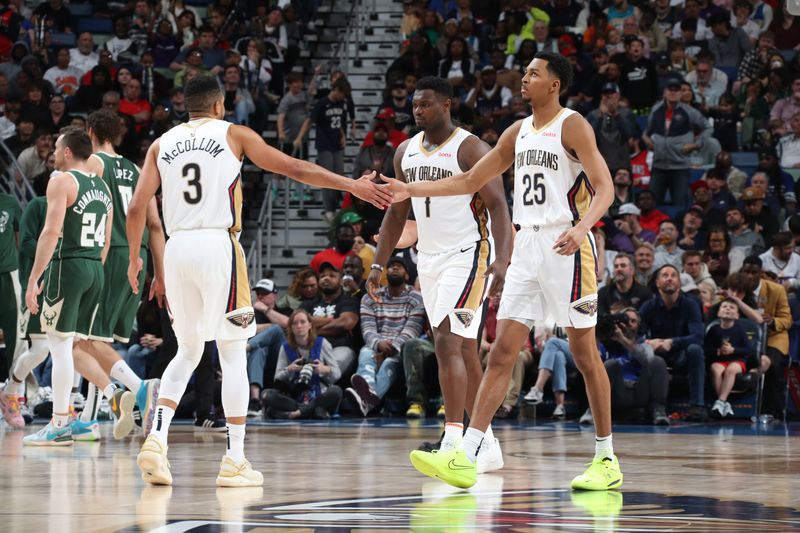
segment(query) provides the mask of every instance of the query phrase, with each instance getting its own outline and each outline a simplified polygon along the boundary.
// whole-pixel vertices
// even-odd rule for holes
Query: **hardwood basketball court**
[[[362,421],[249,423],[245,450],[250,461],[266,476],[263,489],[216,489],[214,481],[225,446],[224,433],[215,435],[195,433],[192,426],[176,423],[171,431],[169,456],[175,483],[172,487],[149,487],[142,481],[135,462],[142,436],[113,441],[110,422],[101,425],[104,441],[61,448],[22,447],[22,437],[36,428],[0,431],[1,532],[261,531],[274,530],[310,531],[607,531],[800,531],[800,424],[759,427],[744,422],[728,425],[678,425],[665,429],[640,426],[614,426],[614,447],[622,462],[625,481],[620,493],[574,493],[568,490],[570,478],[583,470],[593,451],[593,428],[570,423],[503,423],[494,428],[503,445],[506,467],[500,472],[483,475],[470,491],[460,491],[418,474],[408,462],[408,452],[425,440],[436,440],[440,430],[436,421],[372,420]]]

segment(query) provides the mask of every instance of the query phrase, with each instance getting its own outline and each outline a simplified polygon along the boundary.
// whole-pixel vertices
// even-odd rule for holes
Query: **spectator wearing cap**
[[[387,127],[384,123],[380,122],[375,125],[372,131],[372,144],[360,148],[353,165],[353,177],[357,179],[364,174],[373,171],[390,177],[394,177],[394,170],[393,159],[396,148],[389,143],[389,131]]]
[[[657,92],[657,77],[654,64],[644,56],[644,41],[639,37],[634,35],[625,37],[625,55],[619,61],[621,73],[620,86],[621,94],[628,102],[630,108],[635,112],[646,114],[655,101]]]
[[[743,29],[731,26],[731,14],[726,10],[722,9],[708,17],[707,22],[714,36],[709,41],[709,49],[715,55],[717,67],[736,69],[746,54],[752,47],[752,43]]]
[[[779,161],[778,152],[770,148],[760,151],[759,160],[758,171],[765,173],[768,180],[768,185],[765,193],[778,199],[779,205],[785,209],[788,215],[793,214],[796,210],[796,196],[794,179],[790,174],[782,170]]]
[[[393,109],[388,107],[380,110],[376,116],[377,124],[383,124],[386,128],[388,132],[388,143],[396,150],[399,145],[408,138],[408,135],[395,127],[396,121],[396,115]],[[374,129],[366,135],[361,147],[363,148],[374,144]]]
[[[742,202],[744,205],[745,221],[750,228],[756,233],[760,234],[763,238],[766,246],[771,246],[772,236],[778,232],[779,228],[778,222],[775,214],[770,211],[765,202],[766,195],[763,189],[759,187],[750,186],[745,189],[742,195]]]
[[[654,233],[658,232],[660,223],[665,220],[669,219],[669,216],[657,208],[655,202],[655,197],[651,189],[639,190],[636,201],[636,205],[640,210],[639,220],[642,227]]]
[[[348,224],[340,223],[337,227],[334,238],[335,238],[334,245],[315,254],[310,263],[311,268],[316,272],[320,272],[321,265],[327,262],[333,264],[337,269],[341,270],[346,256],[355,254],[352,251],[355,240],[355,233],[352,225]]]
[[[598,315],[603,316],[609,313],[612,305],[619,303],[639,309],[644,302],[652,298],[652,292],[644,285],[635,280],[635,268],[633,256],[626,253],[620,253],[613,260],[613,280],[598,291]]]
[[[609,208],[608,212],[611,217],[615,217],[620,206],[627,203],[634,204],[636,196],[632,184],[631,169],[627,166],[622,166],[613,170],[613,175],[612,179],[614,186],[614,200],[612,204]]]
[[[408,341],[419,337],[422,332],[425,320],[425,312],[421,295],[408,284],[408,270],[402,257],[394,256],[389,259],[386,268],[388,285],[377,290],[378,300],[373,300],[368,293],[362,297],[360,305],[361,329],[364,340],[364,346],[359,352],[357,372],[351,378],[351,387],[344,392],[351,398],[364,417],[377,406],[400,374],[400,362],[399,358],[403,345]]]
[[[408,134],[413,126],[413,111],[407,88],[403,80],[397,80],[391,84],[389,91],[390,93],[390,98],[384,101],[381,105],[380,111],[389,108],[394,112],[394,128]]]
[[[773,238],[771,248],[759,256],[762,262],[762,271],[774,274],[777,282],[781,284],[789,292],[795,292],[800,286],[800,256],[794,252],[795,246],[794,238],[791,232],[787,231],[783,231],[776,234]]]
[[[670,191],[673,205],[683,206],[687,204],[690,172],[690,153],[702,147],[706,139],[710,138],[712,128],[699,111],[678,101],[682,79],[676,76],[667,79],[664,84],[663,99],[652,109],[643,137],[644,142],[654,153],[650,186],[654,193],[657,204],[663,204],[667,190]]]
[[[645,229],[640,225],[639,218],[641,212],[637,206],[631,203],[621,204],[616,213],[614,223],[617,230],[610,242],[610,247],[620,252],[632,254],[643,243],[647,243],[654,244],[656,240],[656,233]]]
[[[784,168],[800,168],[800,111],[791,118],[790,122],[791,132],[783,136],[778,143],[777,150],[780,155],[780,166]]]
[[[679,371],[688,373],[690,395],[690,418],[694,420],[704,420],[706,416],[704,407],[705,359],[702,344],[704,330],[700,303],[697,299],[684,295],[681,289],[679,266],[665,265],[655,273],[658,292],[640,308],[643,332],[647,338],[645,342],[651,346],[657,355],[663,357],[673,371]]]
[[[629,167],[631,139],[637,135],[637,126],[632,112],[626,107],[620,105],[620,93],[617,84],[609,82],[601,87],[601,97],[599,107],[588,114],[586,118],[595,133],[597,145],[609,168],[616,169]],[[632,200],[625,198],[621,203]],[[630,172],[628,168],[628,177],[630,177]]]
[[[684,214],[682,218],[682,225],[680,235],[678,241],[678,245],[685,250],[701,250],[705,248],[707,237],[707,233],[702,229],[704,212],[702,207],[698,205],[692,205]]]
[[[681,259],[682,255],[685,250],[678,246],[679,231],[676,223],[672,218],[661,222],[659,226],[659,231],[657,235],[657,245],[655,251],[654,267],[658,269],[665,265],[672,265],[677,269],[681,269]]]
[[[694,70],[697,80],[691,83],[695,97],[695,101],[703,112],[707,112],[712,108],[716,108],[718,104],[720,96],[726,92],[726,85],[720,81],[712,79],[713,63],[707,59],[700,59],[697,64]]]
[[[339,79],[334,84],[329,94],[317,101],[312,110],[310,115],[304,122],[298,135],[294,140],[294,145],[298,150],[301,146],[313,123],[316,133],[315,142],[317,153],[317,163],[324,168],[341,175],[344,171],[344,150],[346,141],[347,121],[347,110],[346,97],[350,90],[350,86],[347,81]],[[325,217],[330,221],[338,208],[341,196],[339,191],[324,189],[323,196]]]
[[[493,66],[484,66],[475,88],[471,89],[466,98],[465,104],[474,109],[478,124],[485,126],[495,123],[510,112],[509,106],[512,95],[511,91],[506,87],[500,86],[497,82],[497,74]]]
[[[791,94],[776,101],[770,112],[770,120],[782,120],[784,127],[787,131],[791,129],[791,118],[800,112],[800,74],[796,74],[791,84]]]
[[[334,357],[341,371],[341,374],[347,381],[355,369],[358,333],[359,317],[359,302],[351,297],[342,290],[342,267],[327,261],[321,264],[319,281],[320,293],[316,299],[303,302],[300,307],[310,313],[317,333],[327,339],[333,347]]]
[[[706,210],[706,215],[709,220],[709,225],[720,224],[724,224],[725,214],[728,208],[736,205],[736,199],[728,189],[723,173],[715,167],[706,171],[705,178],[697,181],[704,182],[708,186],[709,204],[707,207],[698,198],[698,192],[693,191],[695,203],[704,206]]]
[[[265,386],[269,387],[274,378],[275,368],[281,346],[285,341],[284,330],[289,326],[289,316],[276,309],[278,291],[272,279],[260,279],[253,288],[256,296],[253,306],[255,312],[256,328],[257,334],[247,341],[247,363],[248,377],[250,384],[250,406],[248,410],[248,416],[258,416],[260,409],[260,400],[261,393]]]

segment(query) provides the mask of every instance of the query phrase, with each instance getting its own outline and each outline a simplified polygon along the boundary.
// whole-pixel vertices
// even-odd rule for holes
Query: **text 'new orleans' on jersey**
[[[61,236],[53,259],[82,258],[100,260],[102,251],[106,241],[106,223],[112,209],[112,200],[110,191],[102,178],[93,174],[88,174],[75,170],[71,170],[66,173],[71,175],[79,189],[75,202],[66,209]]]
[[[549,123],[536,130],[533,124],[533,116],[523,119],[515,144],[513,222],[523,227],[568,224],[581,219],[589,208],[594,192],[581,164],[562,144],[562,132],[564,121],[576,112],[563,108]]]
[[[128,207],[139,179],[140,169],[135,163],[120,155],[114,155],[99,151],[93,155],[101,160],[104,166],[103,179],[111,192],[114,210],[112,226],[111,247],[127,247],[128,243],[126,231],[126,222]],[[142,242],[143,247],[147,244],[149,236],[149,229],[145,226]]]
[[[161,136],[157,163],[162,183],[162,207],[167,234],[177,231],[201,229],[224,229],[237,234],[241,229],[242,196],[240,174],[242,162],[234,154],[226,139],[231,123],[213,119],[197,119],[174,127]]]
[[[418,250],[428,254],[439,254],[482,240],[491,240],[488,228],[489,218],[488,211],[479,194],[469,195],[411,198],[412,206],[418,229]],[[424,132],[419,133],[409,141],[401,162],[401,167],[407,182],[412,183],[419,181],[436,181],[464,172],[458,161],[459,150],[465,139],[473,135],[462,128],[456,128],[450,137],[434,150],[429,151],[424,148]]]

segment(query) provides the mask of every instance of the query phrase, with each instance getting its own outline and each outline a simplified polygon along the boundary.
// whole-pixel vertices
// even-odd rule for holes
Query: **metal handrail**
[[[14,154],[7,146],[4,141],[0,141],[0,147],[9,165],[5,170],[7,185],[9,193],[15,196],[22,207],[25,207],[29,199],[37,196],[32,186],[19,165],[17,160]]]

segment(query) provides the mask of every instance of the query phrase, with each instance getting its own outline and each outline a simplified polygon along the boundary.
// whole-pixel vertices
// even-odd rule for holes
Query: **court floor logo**
[[[236,520],[209,521],[193,520],[187,522],[171,521],[158,531],[180,532],[199,531],[209,526],[231,525],[242,531],[253,531],[260,528],[358,531],[362,530],[461,531],[579,531],[583,530],[655,532],[668,531],[717,532],[754,532],[800,531],[800,513],[788,508],[769,507],[751,502],[723,500],[698,496],[678,496],[641,492],[572,492],[565,490],[525,490],[511,491],[473,490],[469,492],[440,491],[450,489],[438,483],[432,493],[423,489],[423,495],[343,499],[268,506],[242,506]]]

